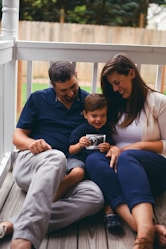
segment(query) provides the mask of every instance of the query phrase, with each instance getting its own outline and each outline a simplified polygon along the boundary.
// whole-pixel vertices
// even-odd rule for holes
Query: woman
[[[119,54],[108,61],[101,72],[101,86],[103,93],[107,99],[109,107],[108,110],[108,120],[113,137],[117,147],[113,145],[105,157],[99,152],[94,153],[88,157],[86,164],[87,170],[90,176],[100,187],[104,195],[107,202],[113,207],[115,212],[124,219],[137,234],[133,249],[152,249],[156,237],[160,246],[166,247],[166,230],[165,226],[159,225],[153,223],[153,215],[154,196],[163,192],[166,188],[166,131],[165,127],[166,113],[166,96],[153,90],[145,84],[134,62],[125,55]],[[109,157],[111,160],[109,164]]]

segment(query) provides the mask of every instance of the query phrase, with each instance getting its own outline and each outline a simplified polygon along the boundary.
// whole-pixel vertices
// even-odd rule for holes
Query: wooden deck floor
[[[103,216],[101,212],[99,214],[89,217],[70,226],[66,228],[52,234],[46,237],[43,241],[41,245],[40,249],[132,249],[135,237],[134,234],[126,224],[123,224],[124,228],[124,236],[116,236],[112,235],[106,231],[103,221]],[[0,190],[0,220],[6,220],[7,218],[17,214],[22,206],[23,200],[24,202],[25,195],[16,185],[13,181],[12,174],[10,171],[7,176],[5,181]],[[156,216],[159,222],[166,224],[166,212],[165,208],[166,204],[166,191],[162,197],[158,198],[156,208]],[[8,237],[0,241],[0,249],[10,249],[10,239],[12,238]]]

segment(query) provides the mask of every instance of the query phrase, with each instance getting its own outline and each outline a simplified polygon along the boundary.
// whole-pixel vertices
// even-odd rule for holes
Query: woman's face
[[[112,86],[114,92],[119,92],[119,94],[123,97],[121,98],[127,99],[131,96],[132,90],[132,80],[134,79],[135,75],[135,71],[132,69],[130,69],[128,74],[127,76],[123,74],[118,74],[117,72],[113,72],[111,75],[107,76],[107,79],[108,81]]]

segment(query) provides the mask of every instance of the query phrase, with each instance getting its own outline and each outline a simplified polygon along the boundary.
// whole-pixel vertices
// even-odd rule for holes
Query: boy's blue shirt
[[[87,120],[84,120],[84,122],[72,131],[70,138],[70,145],[72,145],[78,143],[80,138],[83,136],[86,136],[86,134],[99,134],[106,135],[106,139],[105,142],[107,142],[111,144],[115,144],[114,143],[111,137],[110,132],[107,125],[104,126],[100,129],[98,131],[87,122]],[[72,155],[70,154],[69,158],[76,158],[85,162],[88,155],[92,153],[95,150],[88,150],[85,148],[84,148],[76,155]]]

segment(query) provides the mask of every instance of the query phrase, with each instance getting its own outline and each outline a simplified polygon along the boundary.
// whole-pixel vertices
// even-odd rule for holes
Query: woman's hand
[[[120,148],[117,146],[111,146],[109,150],[106,155],[107,158],[110,158],[110,167],[115,169],[116,172],[116,165],[118,157],[120,154]]]

